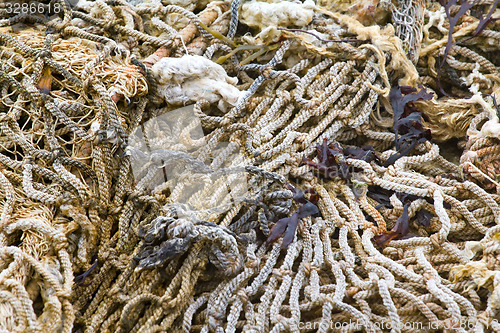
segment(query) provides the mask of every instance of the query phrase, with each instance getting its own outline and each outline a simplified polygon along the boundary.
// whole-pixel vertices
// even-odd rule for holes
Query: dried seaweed
[[[89,269],[83,273],[79,275],[74,278],[74,283],[78,286],[86,286],[90,285],[91,282],[89,282],[85,283],[85,281],[90,274],[92,273],[99,263],[97,259],[96,259]]]
[[[462,40],[453,42],[453,32],[458,22],[470,9],[480,2],[477,0],[471,2],[467,0],[461,0],[459,5],[457,5],[458,0],[439,0],[440,4],[444,6],[446,15],[450,26],[448,30],[448,37],[446,45],[443,52],[442,59],[439,64],[438,71],[437,82],[440,92],[446,96],[450,95],[444,91],[441,82],[442,71],[447,60],[449,52],[453,46],[476,37],[482,33],[488,24],[492,23],[500,19],[500,18],[493,18],[492,16],[498,4],[498,0],[495,0],[488,13],[484,16],[481,14],[479,18],[479,22],[477,27],[471,35]],[[459,7],[458,12],[452,17],[450,13],[450,9],[455,6]]]
[[[346,161],[347,158],[358,159],[369,163],[373,161],[380,162],[379,158],[376,154],[371,146],[355,147],[348,147],[342,148],[338,142],[336,142],[329,146],[326,139],[325,139],[321,145],[317,145],[316,149],[319,162],[317,163],[310,159],[304,156],[301,163],[309,166],[320,172],[319,176],[324,179],[333,179],[337,177],[347,181],[350,185],[352,181],[351,171],[359,171],[354,168],[349,167]]]
[[[410,204],[415,200],[420,198],[414,195],[410,195],[405,193],[399,192],[395,192],[396,196],[403,204],[403,211],[400,217],[396,221],[394,227],[390,230],[382,234],[376,235],[374,239],[377,245],[383,247],[389,242],[394,239],[401,239],[409,234],[410,226],[410,220],[408,211]],[[424,209],[417,211],[416,217],[416,221],[421,225],[427,228],[430,226],[430,220],[433,216],[431,213]]]
[[[314,216],[318,214],[319,210],[317,206],[317,202],[319,198],[316,192],[312,190],[306,191],[305,192],[288,184],[288,188],[293,192],[293,200],[299,204],[299,208],[292,214],[292,216],[279,219],[271,229],[270,234],[267,239],[267,243],[275,242],[279,237],[283,236],[281,247],[285,249],[291,244],[295,236],[297,227],[301,219],[310,216]],[[305,193],[311,193],[310,199],[306,199]]]
[[[304,156],[302,162],[304,164],[314,168],[319,171],[321,176],[327,179],[332,179],[336,177],[339,177],[345,180],[350,180],[351,178],[350,171],[348,166],[342,149],[336,141],[332,146],[328,146],[326,138],[322,144],[316,147],[318,160],[318,163],[312,161]]]
[[[380,235],[376,235],[374,238],[378,246],[383,246],[390,241],[394,239],[400,238],[407,235],[409,231],[409,219],[408,210],[409,204],[408,200],[405,200],[407,196],[406,194],[396,193],[396,195],[399,199],[403,201],[403,211],[400,217],[396,221],[395,226],[389,231],[385,233]]]
[[[490,9],[486,16],[481,15],[479,19],[480,20],[477,27],[475,31],[468,39],[476,37],[483,32],[487,25],[491,23],[493,23],[498,20],[500,20],[500,16],[499,18],[493,18],[492,16],[495,11],[498,7],[499,0],[495,0],[492,4]]]
[[[377,209],[381,207],[392,208],[393,208],[391,203],[390,202],[390,197],[393,193],[393,191],[388,190],[384,189],[379,186],[375,186],[371,185],[367,187],[367,196],[373,199],[378,202],[380,204],[374,207]]]
[[[477,0],[471,2],[467,0],[461,0],[458,12],[452,17],[450,13],[451,7],[457,5],[458,0],[439,0],[440,4],[445,7],[445,12],[449,22],[450,26],[448,30],[448,38],[447,43],[445,47],[442,61],[440,63],[439,68],[441,69],[446,61],[449,52],[453,44],[453,32],[456,25],[461,17],[470,9],[474,6]]]
[[[366,162],[369,163],[373,161],[380,163],[380,159],[377,155],[374,150],[374,147],[370,146],[363,146],[359,147],[347,147],[343,148],[343,153],[345,157],[355,159],[361,160]]]
[[[428,94],[422,86],[418,92],[416,88],[408,87],[393,87],[390,92],[389,97],[394,115],[394,122],[393,129],[395,133],[395,139],[394,141],[397,153],[392,155],[385,161],[384,166],[391,165],[400,158],[411,153],[417,145],[431,139],[431,134],[429,129],[424,129],[422,123],[422,114],[411,102],[419,100],[431,100],[433,96],[432,92]]]

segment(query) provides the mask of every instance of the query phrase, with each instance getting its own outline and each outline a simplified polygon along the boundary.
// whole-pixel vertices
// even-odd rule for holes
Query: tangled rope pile
[[[7,5],[0,7],[0,210],[0,327],[3,331],[78,332],[234,332],[327,331],[341,326],[343,332],[416,331],[414,329],[500,332],[500,130],[497,100],[500,95],[500,28],[498,0],[438,3],[430,1],[368,1],[349,8],[344,1],[237,1],[156,1],[136,3],[119,0],[80,1],[75,7],[62,0],[36,2],[41,13],[12,13]]]

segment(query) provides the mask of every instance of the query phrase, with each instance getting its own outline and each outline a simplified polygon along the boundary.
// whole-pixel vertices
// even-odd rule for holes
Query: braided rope
[[[223,331],[333,331],[337,322],[345,332],[371,332],[404,331],[410,322],[443,331],[461,323],[473,323],[478,329],[498,331],[500,288],[500,223],[498,115],[494,100],[483,95],[499,96],[498,63],[488,55],[498,50],[498,24],[492,23],[477,36],[451,46],[446,61],[446,74],[439,74],[436,64],[446,45],[449,25],[443,12],[422,1],[399,1],[388,10],[395,27],[365,26],[335,3],[315,7],[307,36],[275,29],[281,35],[269,42],[262,33],[238,35],[239,2],[208,4],[194,15],[194,2],[182,6],[98,0],[92,8],[84,3],[73,9],[63,2],[59,19],[20,14],[10,18],[0,9],[0,25],[10,29],[0,35],[0,210],[0,328],[9,331],[72,331],[77,327],[89,332]],[[186,109],[163,100],[153,65],[163,57],[180,57],[204,54],[205,59],[232,59],[215,68],[226,75],[212,84],[239,89],[239,99],[230,102],[222,88],[207,98],[208,84]],[[434,137],[387,167],[382,164],[394,154],[393,111],[389,91],[398,79],[439,91],[438,74],[451,96],[416,102],[412,106],[425,114],[424,124]],[[349,148],[371,145],[382,163],[344,156],[351,177],[324,177],[303,160],[304,156],[319,164],[317,149],[325,140]],[[210,74],[198,74],[194,66],[171,78],[184,92]],[[453,38],[471,37],[479,22],[467,13],[455,28]],[[464,142],[461,159],[450,160],[443,142],[454,135]],[[303,190],[309,203],[315,202],[320,213],[292,221],[306,206],[290,186]],[[287,220],[285,236],[294,238],[285,252],[279,240],[270,244],[266,241]],[[408,222],[409,235],[382,243],[380,239]],[[327,39],[352,38],[353,33],[359,41],[331,43]],[[34,23],[31,29],[17,29],[22,22]]]

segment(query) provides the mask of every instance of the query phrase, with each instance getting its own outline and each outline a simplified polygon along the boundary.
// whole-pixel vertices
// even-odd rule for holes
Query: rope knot
[[[437,248],[441,248],[441,244],[443,243],[443,239],[441,237],[439,233],[434,233],[436,234],[433,234],[429,237],[431,241],[432,244]]]
[[[247,303],[249,299],[248,295],[244,289],[241,289],[237,291],[238,298],[239,297],[243,304],[245,304]]]

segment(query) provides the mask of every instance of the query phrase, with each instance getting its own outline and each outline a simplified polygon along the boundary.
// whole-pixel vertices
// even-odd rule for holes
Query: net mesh
[[[448,45],[450,24],[444,6],[434,2],[412,1],[351,3],[330,1],[281,2],[131,2],[98,0],[94,2],[36,2],[38,13],[12,12],[15,3],[0,3],[0,184],[0,328],[5,331],[78,332],[173,332],[388,331],[443,330],[499,332],[500,292],[499,126],[498,121],[500,22],[492,20],[480,32],[476,29],[489,11],[498,18],[498,1],[478,1],[459,19],[452,32],[454,43]],[[435,93],[432,99],[423,98],[412,103],[433,139],[416,141],[410,153],[402,154],[393,125],[399,114],[391,91],[404,85]],[[323,163],[340,166],[327,176],[317,166]],[[461,3],[446,7],[452,16],[459,12]]]

